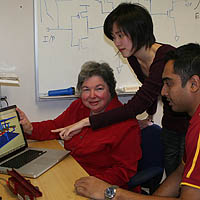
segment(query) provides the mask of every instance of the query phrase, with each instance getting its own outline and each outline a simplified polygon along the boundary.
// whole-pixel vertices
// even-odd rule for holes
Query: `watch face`
[[[105,197],[109,199],[111,199],[115,196],[116,190],[115,188],[111,187],[110,187],[106,189],[105,192]]]

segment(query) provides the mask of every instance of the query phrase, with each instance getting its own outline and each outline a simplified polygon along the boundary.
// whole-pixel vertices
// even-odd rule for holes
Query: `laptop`
[[[11,170],[13,168],[23,176],[34,178],[36,178],[42,174],[55,165],[69,154],[69,151],[65,150],[34,148],[28,147],[27,141],[24,135],[23,129],[19,121],[20,121],[19,116],[16,110],[16,105],[11,106],[0,109],[0,173],[4,173],[7,174],[7,170]]]

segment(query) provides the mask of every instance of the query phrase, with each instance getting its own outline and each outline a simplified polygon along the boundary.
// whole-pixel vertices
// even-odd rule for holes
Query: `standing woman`
[[[110,13],[105,20],[104,25],[104,32],[107,37],[114,42],[115,45],[123,57],[127,58],[130,65],[134,71],[142,85],[137,92],[128,103],[116,109],[86,118],[70,126],[61,129],[53,130],[56,132],[60,132],[60,136],[66,139],[71,137],[78,132],[85,126],[90,126],[94,129],[98,129],[106,126],[133,118],[146,111],[148,115],[147,119],[140,121],[141,128],[148,126],[149,122],[153,120],[153,116],[156,112],[158,98],[160,95],[162,87],[162,74],[165,63],[165,54],[169,51],[175,48],[167,44],[163,44],[156,42],[153,32],[153,25],[151,16],[147,10],[139,4],[126,3],[122,3]],[[180,164],[184,150],[184,140],[189,121],[188,116],[184,113],[177,113],[173,112],[166,98],[162,98],[163,104],[163,112],[162,125],[163,129],[162,134],[162,138],[164,146],[165,156],[165,168],[167,176]]]

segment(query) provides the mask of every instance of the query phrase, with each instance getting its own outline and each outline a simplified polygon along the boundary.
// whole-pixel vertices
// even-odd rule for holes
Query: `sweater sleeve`
[[[156,113],[157,109],[158,100],[156,99],[148,109],[146,110],[147,114],[152,115],[154,115]]]
[[[57,133],[52,133],[51,130],[52,130],[65,127],[66,126],[76,122],[77,120],[76,118],[72,116],[76,109],[78,109],[80,104],[79,101],[80,100],[76,100],[61,114],[56,118],[52,120],[48,120],[39,122],[32,122],[33,128],[32,135],[26,134],[27,139],[44,140],[59,139],[59,134]]]

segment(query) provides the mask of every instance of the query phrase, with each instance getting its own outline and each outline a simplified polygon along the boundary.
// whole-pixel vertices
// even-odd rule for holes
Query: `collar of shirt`
[[[190,125],[196,122],[199,122],[200,118],[200,103],[197,109],[192,117],[190,121]]]

